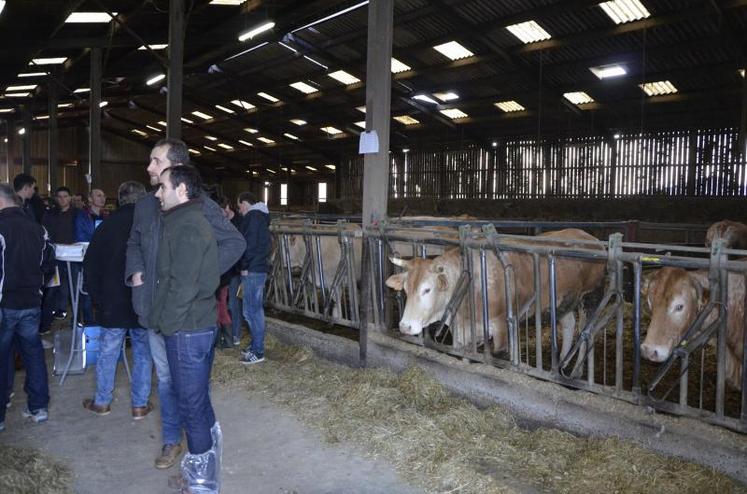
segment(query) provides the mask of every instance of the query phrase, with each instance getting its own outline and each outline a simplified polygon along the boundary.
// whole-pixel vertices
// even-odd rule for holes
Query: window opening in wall
[[[283,206],[287,205],[288,200],[287,193],[287,183],[281,183],[280,188],[280,205]]]
[[[318,185],[318,202],[321,203],[325,203],[327,200],[327,183],[325,182],[320,182]]]

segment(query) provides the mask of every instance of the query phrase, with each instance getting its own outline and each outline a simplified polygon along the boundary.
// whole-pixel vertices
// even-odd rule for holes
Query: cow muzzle
[[[422,325],[411,322],[400,321],[399,325],[399,329],[401,333],[409,335],[417,335],[421,333],[422,329]]]
[[[668,358],[672,350],[668,347],[663,345],[655,345],[643,343],[641,345],[641,353],[643,357],[647,360],[658,363],[662,362]]]

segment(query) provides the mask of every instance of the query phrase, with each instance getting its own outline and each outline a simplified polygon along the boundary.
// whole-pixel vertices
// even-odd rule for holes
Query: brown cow
[[[747,249],[747,225],[742,223],[729,220],[722,220],[711,225],[706,232],[705,246],[710,247],[716,238],[721,238],[725,240],[727,248],[736,249]]]
[[[419,259],[405,260],[393,258],[392,262],[404,268],[404,272],[390,276],[385,283],[395,290],[405,290],[407,297],[406,305],[399,324],[400,332],[410,335],[417,335],[428,325],[440,320],[451,297],[462,269],[461,255],[458,249],[449,249],[444,254],[433,259]],[[605,263],[597,261],[593,262],[561,257],[557,259],[557,312],[562,330],[563,338],[561,356],[565,356],[570,349],[576,324],[574,311],[580,304],[584,296],[601,285],[605,275]],[[493,352],[506,350],[507,340],[504,268],[491,251],[487,257],[487,279],[489,310],[489,333],[493,339]],[[530,300],[534,293],[532,254],[506,251],[506,255],[515,272],[515,292],[518,309]],[[457,328],[452,332],[455,348],[461,348],[468,344],[470,323],[469,304],[463,302],[455,315],[453,325]],[[555,246],[579,247],[578,240],[597,240],[583,230],[567,229],[540,235],[557,239]],[[548,270],[544,261],[540,270],[542,296],[541,305],[543,312],[549,308]],[[473,285],[476,295],[481,293],[481,284],[478,254],[473,249],[473,265],[477,267],[473,279]],[[483,328],[482,317],[478,317],[476,323],[478,341],[482,341]],[[482,314],[482,298],[478,295],[475,300],[478,314]],[[600,243],[591,248],[604,249]]]
[[[681,268],[666,267],[659,270],[652,276],[646,279],[641,288],[641,294],[645,297],[651,312],[651,318],[645,339],[641,346],[641,354],[645,359],[655,362],[662,362],[667,359],[701,309],[708,303],[709,295],[708,270],[687,271]],[[742,359],[744,352],[744,276],[730,273],[728,285],[726,373],[727,383],[737,389],[741,388]],[[705,322],[706,326],[716,319],[718,311],[714,309]]]

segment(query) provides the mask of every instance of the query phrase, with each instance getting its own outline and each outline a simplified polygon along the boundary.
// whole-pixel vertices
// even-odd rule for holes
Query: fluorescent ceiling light
[[[209,120],[213,119],[213,117],[207,114],[197,110],[192,112],[192,114],[196,116],[205,120]]]
[[[17,133],[20,135],[24,135],[26,133],[26,129],[24,128],[20,128]]]
[[[365,120],[363,121],[358,121],[353,124],[363,129],[367,128],[366,127],[366,124]]]
[[[153,76],[149,79],[146,82],[147,85],[153,85],[166,78],[166,76],[164,73]]]
[[[154,126],[148,125],[146,125],[146,127],[157,132],[161,132],[163,130]]]
[[[49,74],[46,72],[30,72],[28,73],[20,73],[16,76],[20,78],[33,77],[37,77],[46,76]]]
[[[49,119],[49,115],[41,115],[33,117],[34,120],[44,120]]]
[[[238,6],[242,4],[246,0],[210,0],[210,4],[214,5],[233,6]]]
[[[40,58],[32,59],[32,62],[28,65],[49,65],[60,64],[64,63],[67,59],[67,57],[51,57],[47,58]]]
[[[257,95],[273,103],[280,101],[279,99],[265,92],[258,92]]]
[[[339,70],[328,74],[328,76],[346,85],[356,84],[362,81],[360,79],[342,70]]]
[[[391,72],[396,74],[397,73],[405,72],[411,70],[411,67],[396,59],[397,58],[392,58],[391,61]]]
[[[452,60],[456,60],[470,57],[475,54],[454,40],[449,42],[435,46],[433,48],[447,57]]]
[[[108,105],[109,103],[109,102],[104,100],[99,103],[99,107],[102,108]]]
[[[231,101],[232,104],[240,108],[248,110],[256,108],[255,105],[252,104],[243,100],[236,99]]]
[[[619,77],[624,75],[627,73],[624,67],[616,64],[609,65],[605,65],[601,66],[591,67],[589,69],[594,75],[600,79]]]
[[[290,84],[290,87],[292,87],[297,90],[305,94],[309,94],[317,92],[319,90],[301,81]]]
[[[454,100],[459,99],[459,97],[456,93],[452,92],[441,92],[439,93],[433,93],[433,97],[434,96],[443,102],[446,102]]]
[[[512,25],[506,27],[511,33],[524,43],[527,44],[550,39],[551,35],[536,22],[532,20]]]
[[[160,50],[164,49],[168,47],[168,44],[148,44],[146,49],[146,45],[142,45],[137,49],[140,51],[144,51],[149,48],[151,50]]]
[[[30,85],[7,86],[6,91],[28,91],[33,90],[38,86],[34,84]]]
[[[320,24],[326,21],[357,9],[366,5],[370,2],[367,0],[352,6],[344,9],[320,19],[312,22],[296,29],[290,32],[292,33]]]
[[[330,135],[335,135],[340,134],[343,132],[342,131],[334,127],[330,126],[326,126],[321,128],[322,131]]]
[[[11,113],[15,111],[14,109],[10,108],[0,108],[0,113]]]
[[[738,71],[739,75],[743,78],[745,78],[745,69],[739,69]]]
[[[268,168],[266,168],[266,171],[273,174],[276,174],[276,171]]]
[[[464,113],[464,112],[457,108],[448,109],[440,110],[440,113],[454,120],[468,117],[468,114]]]
[[[317,170],[316,168],[308,165],[306,165],[305,168],[313,172],[316,172]]]
[[[191,120],[184,117],[181,117],[181,121],[190,124],[194,124],[194,121]]]
[[[673,94],[678,92],[677,88],[669,81],[665,80],[666,81],[660,81],[641,84],[638,86],[649,96],[656,96],[660,95]]]
[[[251,128],[244,128],[243,130],[251,134],[255,134],[259,132],[257,129]]]
[[[432,98],[424,94],[421,94],[414,96],[413,99],[433,104],[438,104],[438,102]]]
[[[193,154],[198,155],[202,154],[197,150],[192,148],[189,148],[188,151]]]
[[[284,133],[283,135],[288,138],[294,140],[298,140],[300,139],[296,136],[292,134],[288,133]]]
[[[238,142],[244,145],[250,147],[252,147],[255,146],[251,143],[244,140],[239,140]]]
[[[231,114],[235,114],[235,112],[231,109],[228,108],[221,105],[217,105],[216,103],[215,107],[220,110],[227,113]]]
[[[275,142],[274,140],[264,137],[258,137],[257,140],[259,140],[261,142],[268,144],[274,144]]]
[[[135,134],[139,135],[143,137],[148,137],[148,134],[145,132],[138,129],[132,129],[131,132]]]
[[[585,92],[580,91],[578,92],[572,92],[564,93],[563,95],[567,100],[576,105],[580,105],[584,104],[593,103],[594,99]]]
[[[275,22],[269,21],[241,34],[238,38],[239,41],[245,41],[248,39],[252,39],[256,36],[271,29],[275,26]]]
[[[366,106],[364,105],[362,106],[355,107],[357,108],[355,109],[365,114],[366,112]]]
[[[78,88],[73,91],[74,94],[85,93],[90,92],[90,88]]]
[[[397,116],[393,117],[393,119],[407,126],[416,124],[420,123],[419,121],[414,118],[409,116],[410,115],[400,115],[402,116]]]
[[[108,13],[104,12],[72,12],[65,21],[65,23],[107,23],[111,21],[112,17]],[[111,13],[115,16],[118,14],[115,12]]]
[[[231,151],[235,148],[227,144],[223,143],[218,143],[218,146],[222,148]]]
[[[303,126],[307,124],[308,123],[304,120],[300,119],[291,119],[290,122],[298,126]]]
[[[211,141],[217,141],[218,139],[216,137],[208,135],[206,135],[205,138]]]
[[[495,103],[495,106],[506,113],[522,111],[525,111],[525,107],[513,100],[504,101]]]
[[[213,152],[217,152],[217,149],[209,146],[204,146],[203,145],[204,149],[206,149]]]
[[[319,66],[325,69],[326,69],[330,68],[326,65],[308,56],[304,55],[304,59],[306,59]]]
[[[160,125],[164,127],[168,127],[166,126],[168,125],[166,121],[157,121],[158,125]]]
[[[6,1],[4,0],[0,0],[0,12],[1,14],[4,9]],[[6,141],[7,143],[7,140]]]
[[[68,108],[73,106],[72,103],[61,103],[56,106],[59,108]]]
[[[329,169],[334,171],[336,168],[336,166],[331,164],[325,164],[327,165],[323,165]]]
[[[614,0],[600,3],[599,5],[608,16],[617,24],[621,24],[641,19],[647,18],[651,15],[644,5],[639,0]]]
[[[23,97],[27,97],[31,95],[32,94],[27,92],[25,93],[5,93],[4,96],[7,97],[15,97],[19,98]]]

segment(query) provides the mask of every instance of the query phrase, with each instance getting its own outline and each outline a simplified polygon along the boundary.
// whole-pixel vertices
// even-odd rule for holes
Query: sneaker
[[[58,310],[53,312],[53,315],[55,319],[62,319],[62,320],[66,319],[67,315],[67,312],[63,310]]]
[[[166,469],[171,467],[176,464],[184,449],[181,443],[175,444],[165,444],[162,448],[161,455],[155,459],[154,465],[158,469]]]
[[[102,416],[108,415],[111,411],[110,405],[97,405],[93,399],[83,399],[83,407],[97,415]]]
[[[250,350],[244,354],[240,360],[241,364],[250,365],[260,363],[264,361],[264,356],[259,356]]]
[[[22,412],[22,417],[29,418],[36,423],[46,422],[48,419],[48,410],[45,408],[41,408],[31,413],[27,406]]]
[[[233,345],[235,346],[239,346],[241,342],[241,341],[240,337],[235,337],[233,340]]]
[[[43,338],[42,337],[41,341],[43,349],[47,350],[52,349],[54,348],[54,344],[51,342]]]

